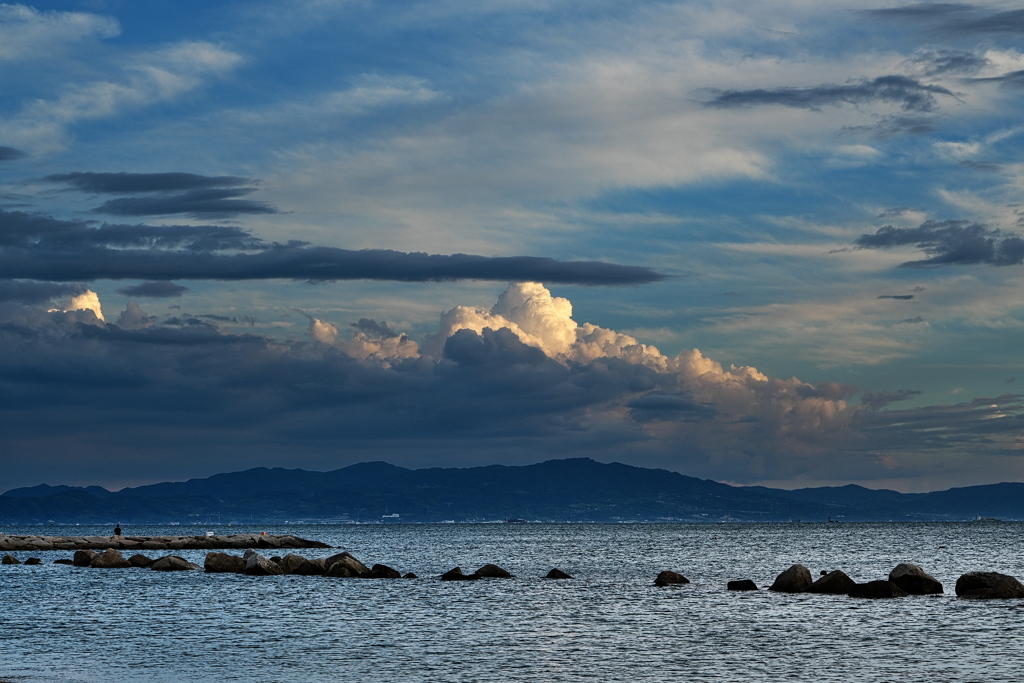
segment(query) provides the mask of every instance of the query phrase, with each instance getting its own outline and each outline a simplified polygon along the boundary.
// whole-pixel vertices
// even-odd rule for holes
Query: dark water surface
[[[260,529],[213,527],[125,527],[125,535],[249,532],[292,533],[347,549],[367,565],[378,562],[427,578],[389,581],[292,576],[267,577],[140,570],[91,570],[51,564],[68,551],[40,553],[44,566],[0,566],[0,681],[323,681],[352,676],[373,681],[952,681],[1019,681],[1024,679],[1024,601],[959,601],[952,592],[957,576],[970,570],[996,571],[1024,578],[1024,523],[944,523],[940,524],[790,524],[450,525],[296,526]],[[830,596],[727,592],[726,581],[749,577],[765,588],[781,570],[798,561],[813,571],[841,569],[858,582],[884,578],[898,562],[916,562],[945,584],[946,595],[875,601]],[[490,561],[504,567],[517,579],[443,583],[433,578],[457,565],[469,572]],[[108,527],[11,528],[0,528],[7,534],[109,535]],[[652,578],[664,568],[682,572],[691,585],[655,589]],[[541,579],[554,566],[577,577],[570,582]],[[176,551],[201,565],[204,551]],[[333,551],[300,551],[317,558]]]

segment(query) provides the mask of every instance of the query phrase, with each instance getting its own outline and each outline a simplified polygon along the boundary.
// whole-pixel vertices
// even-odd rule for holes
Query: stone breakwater
[[[99,550],[113,549],[134,551],[155,550],[195,550],[236,549],[241,550],[253,548],[274,549],[329,548],[328,544],[288,535],[241,534],[204,536],[92,536],[80,537],[12,536],[0,534],[0,551]]]

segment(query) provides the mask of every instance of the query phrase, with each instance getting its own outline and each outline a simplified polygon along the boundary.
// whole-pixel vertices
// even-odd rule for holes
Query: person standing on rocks
[[[115,527],[113,534],[115,537],[119,537],[122,535],[122,531],[119,522]]]

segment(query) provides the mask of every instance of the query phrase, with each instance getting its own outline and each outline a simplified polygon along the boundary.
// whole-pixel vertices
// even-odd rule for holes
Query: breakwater
[[[290,535],[248,534],[200,536],[35,536],[28,535],[16,536],[0,534],[0,551],[100,550],[110,549],[134,551],[157,550],[205,550],[236,549],[241,550],[253,548],[275,549],[326,548],[332,547],[327,544]]]

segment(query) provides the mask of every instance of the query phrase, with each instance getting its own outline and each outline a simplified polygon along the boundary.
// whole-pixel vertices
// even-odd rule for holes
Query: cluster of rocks
[[[901,563],[890,572],[888,578],[858,584],[840,570],[822,573],[818,580],[813,580],[810,571],[802,565],[796,564],[778,575],[769,590],[780,592],[844,595],[856,598],[878,599],[904,597],[910,595],[933,595],[944,593],[944,585],[916,564]],[[958,597],[969,599],[1024,598],[1024,586],[1015,577],[993,572],[970,572],[961,576],[957,581],[955,590]]]
[[[197,536],[93,536],[79,537],[11,536],[0,534],[0,551],[37,551],[60,550],[104,550],[108,549],[142,551],[146,550],[239,549],[257,548],[274,549],[329,548],[326,544],[289,535],[246,534]]]

